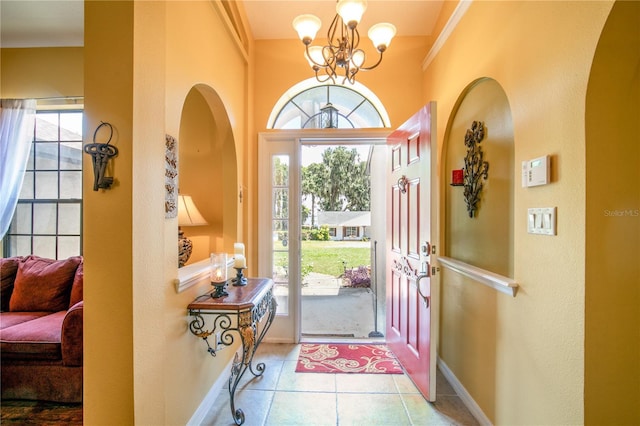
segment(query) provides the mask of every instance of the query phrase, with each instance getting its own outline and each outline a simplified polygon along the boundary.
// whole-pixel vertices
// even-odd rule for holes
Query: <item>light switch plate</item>
[[[551,207],[547,208],[529,208],[527,212],[527,229],[529,234],[552,235],[556,235],[556,207]]]

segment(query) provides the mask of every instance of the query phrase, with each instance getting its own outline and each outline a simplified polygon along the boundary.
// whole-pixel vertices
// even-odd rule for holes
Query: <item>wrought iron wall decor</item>
[[[109,160],[117,156],[118,154],[118,149],[109,143],[113,136],[113,128],[111,124],[106,122],[102,122],[96,129],[93,136],[93,143],[84,146],[84,152],[91,155],[92,159],[94,175],[94,183],[93,190],[97,191],[100,189],[110,189],[111,186],[115,178],[106,176],[106,172]],[[109,127],[110,133],[109,137],[106,143],[96,143],[96,136],[98,132],[103,126]]]
[[[178,207],[177,199],[178,195],[178,169],[177,142],[174,137],[167,134],[165,136],[165,218],[173,218],[177,217]]]
[[[465,135],[465,144],[467,151],[464,162],[464,195],[469,217],[473,218],[476,214],[477,206],[483,186],[483,180],[487,180],[489,166],[488,162],[484,160],[484,154],[480,146],[481,141],[485,138],[485,132],[484,123],[479,121],[473,121],[471,129],[468,129]]]

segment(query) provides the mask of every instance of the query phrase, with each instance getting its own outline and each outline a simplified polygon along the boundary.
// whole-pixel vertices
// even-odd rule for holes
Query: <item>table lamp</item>
[[[198,226],[207,225],[207,222],[198,210],[193,201],[191,196],[187,195],[178,195],[178,221],[179,227],[178,231],[179,268],[184,266],[191,256],[193,246],[192,241],[185,237],[181,227],[184,226]]]

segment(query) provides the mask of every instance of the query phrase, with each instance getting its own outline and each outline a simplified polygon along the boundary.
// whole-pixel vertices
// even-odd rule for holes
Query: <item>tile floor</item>
[[[340,374],[296,373],[295,368],[300,345],[286,344],[263,344],[258,350],[253,363],[265,362],[267,368],[262,376],[256,378],[247,370],[236,391],[236,408],[241,408],[245,415],[245,426],[258,425],[382,425],[389,426],[412,425],[479,425],[439,370],[437,380],[437,402],[431,403],[426,401],[406,375],[382,374]],[[202,425],[233,425],[229,402],[229,396],[225,386]]]

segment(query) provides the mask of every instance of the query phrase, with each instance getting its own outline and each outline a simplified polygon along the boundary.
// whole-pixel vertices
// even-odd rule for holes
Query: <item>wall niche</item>
[[[507,96],[498,82],[489,78],[482,78],[470,84],[460,96],[449,123],[445,137],[444,160],[445,187],[444,218],[445,256],[508,277],[513,277],[514,203],[514,142],[512,118]],[[480,143],[484,161],[489,163],[488,178],[484,180],[477,207],[472,218],[469,214],[463,193],[465,187],[451,185],[453,170],[464,169],[467,150],[465,143],[465,136],[475,122],[482,122],[484,126],[484,137]]]

